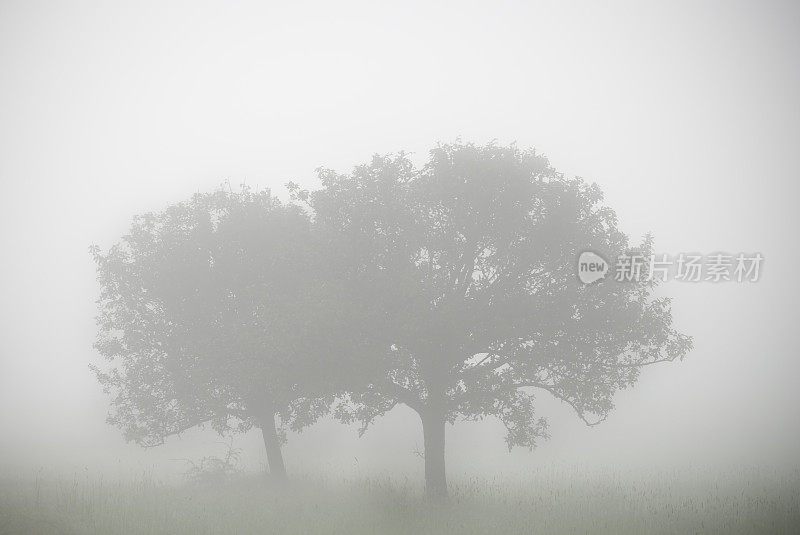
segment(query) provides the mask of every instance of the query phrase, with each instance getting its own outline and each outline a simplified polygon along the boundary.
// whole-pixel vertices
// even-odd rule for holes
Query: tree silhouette
[[[669,300],[653,296],[655,282],[644,280],[621,283],[607,280],[589,285],[580,284],[576,275],[577,257],[582,250],[592,250],[611,260],[631,249],[626,236],[618,230],[615,212],[601,205],[602,195],[597,186],[557,174],[543,156],[519,148],[459,143],[435,147],[423,169],[416,169],[406,155],[378,157],[346,175],[320,169],[321,189],[310,193],[293,188],[295,197],[308,201],[321,228],[335,235],[347,261],[339,275],[348,286],[349,299],[360,304],[367,349],[353,373],[362,381],[352,392],[353,407],[338,407],[338,416],[345,421],[360,420],[365,426],[400,402],[418,413],[423,427],[426,488],[431,499],[446,498],[445,424],[458,418],[477,419],[494,415],[506,425],[508,446],[534,447],[538,438],[547,436],[546,421],[534,414],[534,392],[541,389],[570,404],[581,419],[591,425],[603,420],[613,407],[613,393],[634,383],[642,366],[683,357],[691,347],[691,339],[673,330]],[[647,239],[637,251],[648,255],[651,241]]]
[[[210,194],[198,194],[159,213],[150,213],[135,218],[129,234],[105,254],[93,247],[101,287],[98,348],[110,365],[94,369],[105,390],[114,394],[109,422],[123,428],[126,438],[147,446],[161,444],[165,437],[208,422],[220,433],[245,431],[254,426],[261,429],[271,474],[281,480],[286,475],[280,446],[287,426],[298,431],[329,410],[334,376],[342,361],[335,357],[337,344],[346,331],[335,324],[345,316],[328,313],[333,303],[343,301],[335,292],[335,281],[322,281],[325,245],[315,241],[308,215],[294,205],[283,205],[267,191],[255,192],[245,189],[237,193],[220,190]]]

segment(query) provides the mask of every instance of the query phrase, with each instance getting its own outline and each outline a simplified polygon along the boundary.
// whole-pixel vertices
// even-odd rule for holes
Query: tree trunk
[[[429,410],[420,415],[423,425],[426,495],[430,501],[441,502],[446,501],[448,496],[445,466],[445,418],[441,411]]]
[[[286,471],[282,455],[280,442],[276,430],[274,413],[271,413],[264,418],[261,424],[261,429],[266,451],[268,466],[270,475],[276,480],[282,482],[287,480]]]

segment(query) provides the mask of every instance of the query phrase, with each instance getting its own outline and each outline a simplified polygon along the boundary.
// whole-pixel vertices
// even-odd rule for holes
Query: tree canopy
[[[261,428],[272,472],[284,475],[280,441],[286,428],[301,429],[335,406],[334,414],[344,422],[361,421],[362,429],[398,404],[405,404],[420,416],[424,436],[426,489],[431,498],[446,497],[445,428],[458,419],[498,418],[505,425],[507,446],[533,447],[548,434],[547,423],[535,410],[535,394],[545,392],[569,404],[583,421],[592,426],[608,417],[616,392],[635,384],[643,366],[682,358],[691,349],[691,339],[674,329],[669,299],[656,295],[656,280],[643,275],[632,280],[580,283],[576,270],[579,254],[589,250],[609,260],[627,254],[650,255],[652,239],[632,246],[596,185],[560,174],[537,152],[492,143],[482,146],[459,142],[435,147],[423,167],[416,167],[406,153],[378,157],[346,174],[319,169],[320,188],[309,192],[289,183],[293,203],[281,203],[268,192],[219,190],[135,219],[130,233],[106,253],[93,249],[101,285],[98,350],[111,364],[96,371],[101,384],[114,395],[110,421],[123,429],[128,438],[148,446],[205,421],[221,432]]]
[[[352,391],[353,408],[338,411],[343,420],[360,419],[365,425],[400,402],[419,413],[425,437],[426,481],[430,495],[445,496],[444,424],[462,418],[498,417],[507,428],[507,444],[532,448],[547,432],[547,424],[534,410],[534,392],[541,389],[570,404],[584,421],[596,424],[612,410],[614,392],[634,384],[643,365],[684,357],[692,340],[673,329],[669,299],[654,297],[655,282],[645,279],[623,283],[604,281],[586,286],[576,279],[577,256],[585,249],[598,252],[610,259],[633,249],[618,227],[614,211],[602,205],[601,189],[578,178],[567,178],[553,170],[546,159],[534,151],[490,144],[485,146],[458,143],[434,148],[426,165],[417,170],[407,155],[376,157],[347,175],[324,169],[318,173],[323,188],[310,193],[294,191],[312,206],[317,224],[336,234],[349,262],[343,277],[350,281],[349,296],[371,310],[367,335],[371,341],[360,389]],[[647,255],[651,244],[648,238],[635,249]]]
[[[333,372],[342,363],[336,354],[345,331],[334,325],[344,317],[329,312],[342,297],[335,295],[335,281],[322,281],[325,245],[316,241],[308,215],[296,206],[282,204],[267,191],[253,192],[245,188],[240,192],[220,190],[210,194],[196,194],[188,201],[135,218],[129,233],[105,254],[93,247],[101,287],[98,350],[111,364],[95,370],[103,387],[114,394],[110,422],[122,428],[127,438],[147,446],[163,443],[164,438],[208,421],[218,432],[245,431],[254,426],[262,429],[272,472],[282,478],[284,471],[279,445],[286,427],[301,429],[327,411],[333,391]]]

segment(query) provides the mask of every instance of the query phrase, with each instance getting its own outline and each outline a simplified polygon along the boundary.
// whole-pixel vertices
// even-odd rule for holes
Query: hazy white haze
[[[796,343],[798,295],[797,197],[800,192],[800,6],[790,2],[468,2],[338,3],[290,2],[45,2],[4,0],[0,8],[0,471],[25,474],[37,469],[123,473],[145,469],[169,475],[185,467],[179,460],[225,451],[213,430],[193,430],[149,450],[125,443],[119,431],[105,423],[109,402],[87,365],[102,361],[95,349],[98,284],[89,245],[109,249],[127,230],[133,216],[214,189],[224,181],[264,188],[286,200],[288,180],[313,189],[318,166],[346,172],[377,154],[407,151],[421,165],[436,142],[512,143],[544,153],[557,170],[598,184],[619,217],[619,227],[636,241],[652,231],[658,253],[761,252],[765,259],[760,281],[748,284],[664,283],[658,291],[673,298],[674,327],[694,337],[694,348],[683,361],[645,368],[638,385],[615,396],[616,408],[602,426],[586,427],[565,404],[540,393],[536,410],[549,417],[551,438],[533,451],[506,448],[499,422],[459,422],[447,429],[448,472],[489,476],[549,465],[649,467],[743,465],[798,467],[800,460],[800,362]],[[420,419],[400,405],[358,438],[357,428],[325,419],[300,434],[289,434],[285,455],[289,472],[327,471],[352,475],[395,473],[422,478]],[[266,461],[258,432],[235,437],[246,465],[257,470]]]

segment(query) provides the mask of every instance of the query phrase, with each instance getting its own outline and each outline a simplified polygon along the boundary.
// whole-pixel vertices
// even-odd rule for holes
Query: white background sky
[[[627,232],[635,239],[652,230],[658,252],[762,252],[766,258],[761,281],[755,284],[666,284],[678,327],[695,337],[695,349],[684,362],[648,369],[637,387],[618,396],[616,410],[604,425],[590,430],[542,393],[540,407],[552,419],[552,439],[536,451],[507,453],[497,423],[461,424],[447,430],[450,471],[491,471],[545,463],[797,463],[800,459],[800,366],[797,345],[797,215],[800,127],[800,9],[792,2],[441,3],[87,2],[2,1],[0,11],[0,469],[173,466],[168,459],[219,450],[214,435],[195,433],[150,452],[123,443],[119,433],[103,423],[108,403],[86,365],[99,359],[92,349],[97,283],[87,247],[94,242],[106,249],[125,232],[132,216],[216,187],[223,181],[270,187],[281,195],[288,179],[313,187],[313,170],[321,165],[344,171],[378,153],[407,150],[421,160],[436,141],[515,142],[548,155],[556,169],[599,183]],[[422,445],[420,423],[401,408],[382,420],[361,441],[347,427],[325,422],[290,440],[285,453],[290,470],[332,467],[347,472],[423,466],[411,450]],[[238,439],[251,466],[264,461],[257,435]]]

